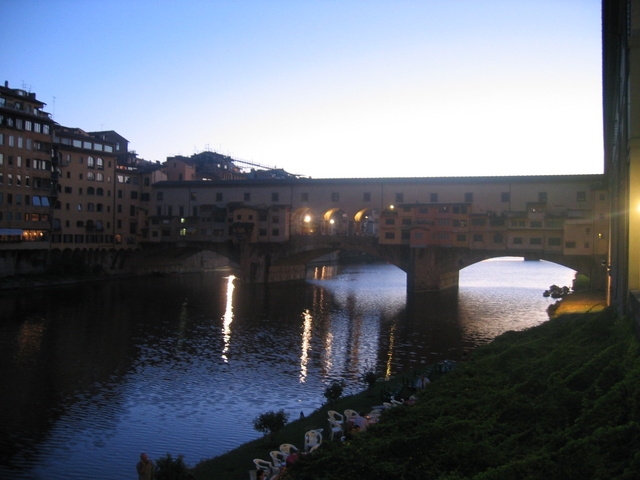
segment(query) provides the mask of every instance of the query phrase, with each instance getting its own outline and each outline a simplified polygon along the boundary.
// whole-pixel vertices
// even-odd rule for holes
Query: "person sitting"
[[[361,412],[355,417],[354,422],[354,428],[357,427],[361,430],[358,431],[366,431],[368,423],[366,418],[366,414],[363,412]]]
[[[297,461],[299,457],[299,452],[296,450],[291,450],[291,453],[286,457],[285,462],[286,466],[290,466],[291,465]]]

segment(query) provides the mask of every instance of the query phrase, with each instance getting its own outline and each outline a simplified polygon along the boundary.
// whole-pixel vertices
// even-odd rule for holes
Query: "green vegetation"
[[[639,345],[633,334],[631,322],[618,319],[611,310],[596,314],[566,315],[524,332],[508,332],[474,353],[473,359],[430,385],[420,396],[415,408],[396,407],[385,413],[380,424],[344,444],[326,444],[315,454],[297,463],[289,472],[291,479],[388,479],[493,480],[516,479],[640,479],[640,374]]]
[[[618,318],[611,309],[597,313],[564,315],[524,332],[508,332],[473,353],[473,357],[453,371],[437,378],[421,393],[415,407],[395,407],[384,413],[381,422],[346,442],[325,440],[317,452],[298,461],[288,472],[289,479],[428,479],[432,480],[587,479],[640,479],[640,349],[629,320]],[[312,415],[286,425],[273,441],[267,437],[252,442],[222,456],[200,463],[193,472],[197,479],[246,480],[254,458],[268,459],[268,452],[282,443],[293,443],[301,448],[304,432],[314,428],[327,428],[327,404]],[[368,410],[377,401],[366,391],[359,395],[338,399],[334,409]],[[384,389],[393,388],[392,384],[384,382]]]
[[[269,435],[272,442],[275,438],[276,434],[284,428],[288,420],[288,415],[282,409],[276,412],[271,411],[258,415],[254,420],[254,429]]]

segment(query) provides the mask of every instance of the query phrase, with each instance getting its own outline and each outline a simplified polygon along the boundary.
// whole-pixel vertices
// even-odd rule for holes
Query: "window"
[[[586,200],[586,192],[584,191],[580,191],[578,192],[577,193],[577,197],[576,195],[577,202],[585,202]]]
[[[474,226],[485,226],[486,224],[486,219],[482,218],[474,218],[471,220],[471,224]]]
[[[473,194],[472,192],[468,192],[464,194],[464,201],[467,203],[472,203],[473,201]]]
[[[533,237],[535,238],[530,238],[529,242],[531,246],[532,245],[542,245],[542,238],[538,237]]]
[[[303,192],[302,194],[301,192],[301,201],[304,202],[308,202],[309,200],[309,194],[307,192]]]
[[[403,193],[396,193],[395,196],[395,202],[399,203],[404,202],[404,197]]]
[[[243,200],[247,202],[251,201],[251,193],[247,192],[245,192],[243,198],[245,199]]]
[[[467,240],[467,236],[464,234],[460,234],[456,235],[456,241],[461,242],[466,242]]]
[[[386,239],[390,240],[395,239],[395,233],[393,232],[385,232],[385,239]]]
[[[531,221],[530,223],[530,227],[533,228],[542,228],[543,224],[543,222],[541,221]]]
[[[216,195],[216,201],[218,202],[222,202],[223,200],[223,194],[221,192],[217,192]]]
[[[561,238],[548,238],[548,245],[551,246],[561,246]]]
[[[90,155],[87,159],[87,166],[90,168],[94,168],[95,166],[95,159],[91,156]]]
[[[513,240],[513,244],[518,245],[523,244],[523,240],[522,237],[514,237]]]
[[[274,202],[278,202],[279,200],[279,193],[277,192],[272,192],[271,195],[271,201]]]
[[[364,192],[363,195],[363,201],[366,202],[370,202],[371,200],[371,193],[369,192]]]
[[[339,197],[339,193],[337,192],[332,192],[331,197],[331,201],[334,202],[339,202],[340,198]]]
[[[504,238],[503,235],[498,233],[493,235],[493,243],[495,243],[500,244],[504,242]]]
[[[565,242],[565,248],[572,248],[570,249],[576,248],[576,242],[574,241],[569,241]]]
[[[472,236],[474,242],[483,242],[483,235],[481,234],[474,234],[473,237]]]
[[[385,221],[385,225],[395,225],[395,219],[393,218],[386,218]]]

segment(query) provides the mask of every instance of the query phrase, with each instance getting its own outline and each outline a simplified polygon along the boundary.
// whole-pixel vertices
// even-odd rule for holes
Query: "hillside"
[[[287,474],[290,479],[428,479],[432,480],[579,479],[640,479],[640,368],[638,342],[633,334],[631,322],[617,317],[612,310],[597,313],[561,315],[538,327],[522,332],[509,332],[474,352],[474,356],[454,371],[431,384],[414,407],[396,407],[385,413],[382,422],[348,442],[325,442],[320,450],[296,464]]]

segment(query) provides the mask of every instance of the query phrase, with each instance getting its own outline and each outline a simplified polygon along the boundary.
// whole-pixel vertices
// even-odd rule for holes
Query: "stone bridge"
[[[440,291],[458,286],[459,271],[466,267],[487,259],[508,256],[521,256],[528,260],[545,260],[571,268],[591,279],[593,289],[602,290],[606,287],[607,275],[606,267],[602,265],[606,257],[549,253],[537,251],[479,250],[466,248],[433,246],[416,248],[403,245],[391,245],[379,244],[377,238],[369,236],[348,236],[310,235],[308,236],[292,236],[288,242],[274,243],[240,242],[231,247],[227,244],[201,244],[200,248],[211,250],[229,257],[240,266],[242,281],[249,283],[266,283],[306,279],[306,265],[318,258],[337,252],[344,251],[363,252],[397,266],[407,274],[407,291],[412,292]]]

